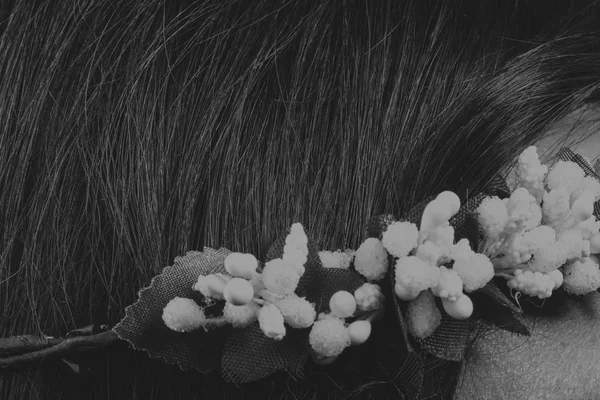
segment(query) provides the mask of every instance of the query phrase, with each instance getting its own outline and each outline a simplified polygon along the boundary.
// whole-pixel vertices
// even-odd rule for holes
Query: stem
[[[206,321],[202,327],[205,331],[207,333],[209,329],[218,328],[220,327],[228,324],[227,320],[222,316],[218,317],[212,318],[207,318]]]
[[[515,276],[507,274],[502,272],[498,272],[494,274],[496,275],[494,276],[499,276],[504,278],[508,280],[513,278]]]
[[[51,337],[32,335],[20,335],[12,337],[0,339],[0,357],[8,357],[39,350],[55,345],[63,341],[60,339],[56,339]]]
[[[515,265],[508,267],[500,267],[494,266],[494,270],[496,271],[496,274],[500,273],[504,273],[508,272],[511,273],[518,269],[525,270],[527,267],[527,263],[523,263]]]
[[[263,302],[270,302],[268,303],[276,304],[279,300],[283,299],[284,296],[277,296],[271,293],[266,290],[262,290],[258,293],[260,297],[262,297]]]
[[[255,297],[251,300],[257,304],[262,306],[266,304],[267,302],[264,300],[260,298],[256,297]]]
[[[89,351],[110,345],[119,339],[118,335],[112,330],[92,335],[69,338],[58,339],[42,337],[37,337],[33,335],[27,335],[1,339],[0,345],[13,342],[18,342],[22,344],[17,348],[21,354],[0,358],[0,370],[18,367],[27,364],[39,362],[46,358],[61,357],[72,353]],[[45,345],[45,348],[40,348]]]
[[[512,238],[512,237],[516,235],[516,233],[515,232],[508,234],[503,232],[500,237],[502,238],[502,242],[500,246],[498,247],[497,254],[503,254],[504,252],[505,247],[506,247]],[[501,237],[504,236],[503,238]]]
[[[362,320],[370,322],[374,322],[380,318],[385,313],[385,309],[383,305],[379,308],[371,311],[365,312],[360,312],[360,314],[355,314],[356,320]]]

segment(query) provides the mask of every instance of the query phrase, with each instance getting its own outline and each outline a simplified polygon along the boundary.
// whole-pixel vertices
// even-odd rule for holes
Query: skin
[[[478,340],[467,361],[462,377],[462,383],[458,399],[553,399],[590,400],[600,398],[600,293],[595,292],[578,300],[566,299],[556,310],[556,314],[552,316],[536,317],[526,317],[533,330],[531,338],[523,337],[503,331],[498,331]]]

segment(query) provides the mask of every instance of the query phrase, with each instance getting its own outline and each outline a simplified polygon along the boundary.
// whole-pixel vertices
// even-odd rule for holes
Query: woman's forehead
[[[500,330],[478,340],[466,363],[458,399],[509,399],[519,392],[519,398],[536,399],[592,399],[600,393],[600,314],[600,293],[593,293],[581,299],[566,299],[555,316],[527,317],[533,327],[532,337],[522,337]]]

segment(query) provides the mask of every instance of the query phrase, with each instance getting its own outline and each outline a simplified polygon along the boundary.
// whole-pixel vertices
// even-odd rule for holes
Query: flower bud
[[[395,292],[396,294],[401,300],[406,301],[410,301],[416,298],[420,293],[420,291],[405,288],[402,284],[396,282],[395,287]]]
[[[197,305],[193,300],[186,298],[175,297],[163,308],[162,318],[166,326],[175,331],[182,332],[189,332],[200,328],[206,321],[204,310]]]
[[[460,208],[460,198],[453,192],[449,191],[446,191],[439,193],[435,200],[447,206],[448,214],[449,215],[448,220],[458,212]]]
[[[472,315],[473,311],[473,304],[471,300],[468,296],[464,295],[459,297],[456,301],[450,301],[446,299],[442,299],[442,303],[445,310],[451,317],[459,320],[463,320],[468,318]]]
[[[250,282],[244,279],[240,278],[233,278],[226,284],[223,291],[223,295],[226,301],[234,305],[240,306],[248,304],[254,296],[254,290]]]
[[[354,346],[363,344],[369,337],[371,333],[371,322],[362,320],[357,320],[349,325],[348,327],[351,343]]]
[[[432,229],[445,223],[451,218],[449,207],[436,199],[427,204],[423,212],[419,232],[419,242],[422,242],[427,236]]]
[[[552,279],[554,283],[554,287],[553,290],[555,290],[559,288],[562,284],[564,280],[564,277],[561,271],[557,269],[554,270],[547,273],[547,275]]]
[[[270,303],[267,303],[259,310],[258,315],[259,327],[267,337],[277,340],[282,340],[286,333],[286,330],[284,324],[284,318],[279,309],[274,305]]]
[[[571,213],[575,221],[578,222],[584,221],[592,216],[594,209],[595,193],[591,191],[586,191],[581,194],[573,204],[571,208]]]
[[[292,263],[295,267],[299,275],[302,276],[305,270],[303,266],[307,262],[307,258],[300,250],[295,247],[286,245],[284,248],[284,252],[282,258],[286,263]]]
[[[323,356],[318,354],[311,348],[309,352],[314,363],[318,365],[325,366],[329,365],[336,361],[338,359],[339,355],[333,356],[327,357],[329,356]]]
[[[223,294],[224,288],[230,277],[222,274],[211,274],[206,276],[201,275],[198,279],[193,288],[195,290],[200,292],[203,296],[216,299],[223,299]]]
[[[357,307],[355,298],[352,294],[346,291],[337,291],[331,298],[329,304],[330,309],[332,313],[336,316],[340,318],[345,318],[349,317],[353,315]]]
[[[225,258],[224,263],[225,268],[229,274],[235,277],[238,277],[250,280],[256,273],[256,270],[258,266],[258,263],[256,259],[252,254],[236,253],[231,253]]]

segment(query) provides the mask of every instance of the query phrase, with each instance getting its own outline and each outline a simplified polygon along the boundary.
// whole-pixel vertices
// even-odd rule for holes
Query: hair
[[[268,246],[295,221],[302,222],[321,249],[356,248],[364,238],[364,225],[371,216],[387,212],[399,214],[432,194],[453,189],[463,198],[482,189],[498,172],[506,169],[523,149],[539,140],[552,125],[573,111],[598,101],[600,74],[600,37],[588,27],[598,25],[595,2],[496,1],[406,0],[357,1],[225,0],[190,1],[20,0],[0,2],[0,336],[39,332],[54,337],[90,323],[116,324],[149,280],[185,251],[219,246],[264,257]],[[320,394],[282,375],[238,388],[149,358],[143,353],[117,346],[86,361],[75,358],[54,367],[78,364],[77,378],[61,370],[5,373],[0,374],[0,399],[107,398],[159,398],[180,399],[241,397],[254,391],[265,397],[348,395],[324,374],[319,375]]]

